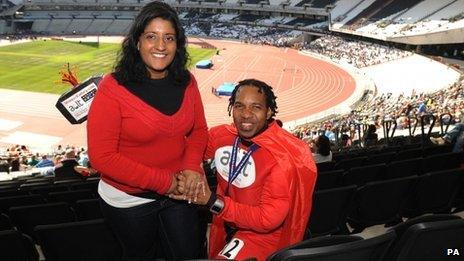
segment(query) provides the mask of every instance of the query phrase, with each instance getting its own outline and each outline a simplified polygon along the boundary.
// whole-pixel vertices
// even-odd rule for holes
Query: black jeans
[[[200,258],[204,258],[205,252],[205,245],[206,223],[200,221],[197,208],[184,202],[176,201],[168,198],[164,198],[153,202],[130,208],[115,208],[100,200],[103,214],[106,220],[122,247],[123,253],[122,261],[136,261],[148,260],[153,261],[157,258],[165,258],[168,260],[179,260]]]

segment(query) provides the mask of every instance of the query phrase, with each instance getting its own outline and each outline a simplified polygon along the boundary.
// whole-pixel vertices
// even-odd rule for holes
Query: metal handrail
[[[453,119],[453,116],[449,113],[445,113],[440,115],[440,124],[441,134],[443,135],[447,133],[448,131],[449,126],[450,126]],[[446,125],[445,129],[443,129],[443,125],[444,121],[443,120],[444,116],[445,116],[447,115],[449,116],[449,120],[447,124]]]

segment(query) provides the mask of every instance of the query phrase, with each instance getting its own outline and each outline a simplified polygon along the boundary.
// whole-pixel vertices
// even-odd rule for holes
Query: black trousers
[[[172,200],[168,198],[163,198],[153,202],[130,208],[115,208],[100,200],[103,214],[107,222],[122,246],[123,254],[122,260],[127,261],[143,261],[148,260],[152,261],[158,258],[170,260],[178,260],[204,258],[206,254],[205,239],[206,235],[206,223],[200,220],[197,207],[183,202]]]

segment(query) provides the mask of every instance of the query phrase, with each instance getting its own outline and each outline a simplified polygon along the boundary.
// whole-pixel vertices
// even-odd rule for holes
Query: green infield
[[[60,94],[70,89],[70,84],[61,84],[61,78],[59,72],[64,69],[64,65],[69,63],[71,67],[77,67],[77,78],[82,81],[91,76],[110,72],[113,68],[116,57],[121,44],[100,43],[98,47],[96,45],[73,42],[50,40],[39,40],[31,42],[0,47],[0,88]],[[187,48],[191,58],[190,66],[201,60],[211,58],[215,54],[216,50],[195,48]]]

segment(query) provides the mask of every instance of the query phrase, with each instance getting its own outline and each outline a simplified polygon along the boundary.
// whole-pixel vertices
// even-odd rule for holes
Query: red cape
[[[279,243],[279,249],[301,241],[304,235],[309,218],[312,205],[312,196],[316,180],[317,172],[316,166],[311,153],[307,144],[279,126],[273,121],[266,131],[251,140],[264,149],[268,150],[283,170],[290,183],[291,200],[288,215],[284,222],[283,227],[282,236]],[[232,134],[237,135],[237,131],[234,125],[232,124],[224,127]],[[220,250],[224,246],[212,245],[209,250]],[[219,229],[211,229],[216,233],[224,233]],[[220,243],[212,241],[211,244]],[[221,238],[224,236],[216,235]]]

